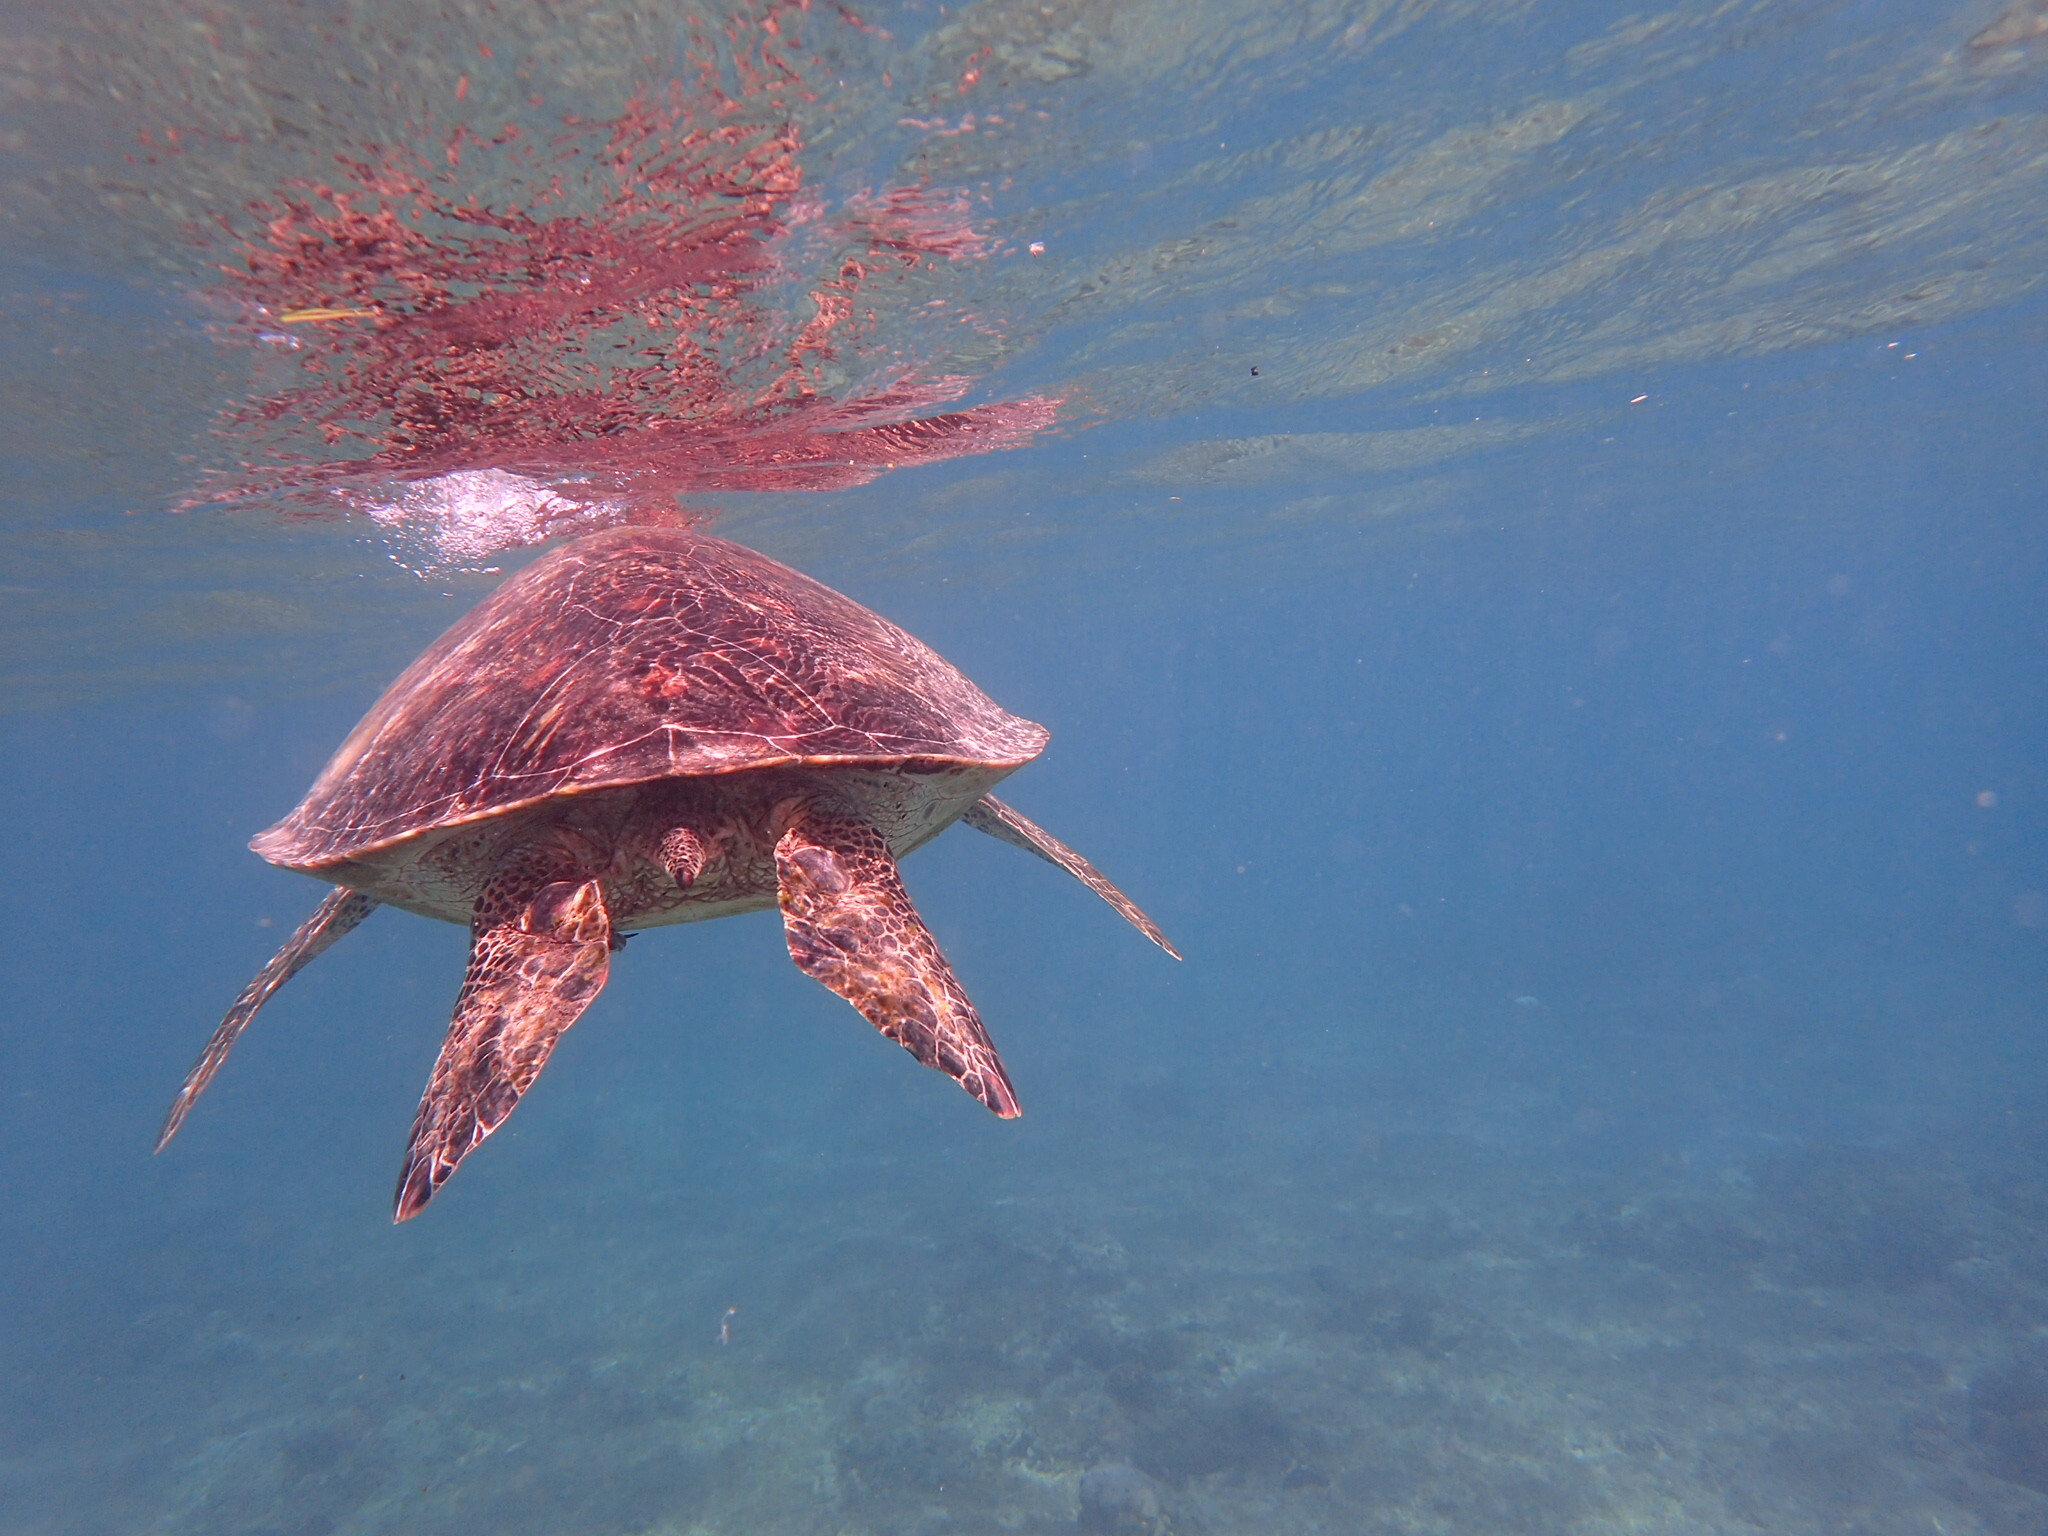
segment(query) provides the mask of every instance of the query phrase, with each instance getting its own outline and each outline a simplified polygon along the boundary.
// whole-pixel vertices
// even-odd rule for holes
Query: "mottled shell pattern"
[[[1004,773],[1035,757],[1048,739],[1044,728],[1005,712],[929,647],[851,600],[763,555],[686,529],[626,528],[586,537],[543,558],[506,582],[408,667],[362,720],[292,814],[251,841],[254,851],[274,863],[310,872],[388,850],[424,833],[500,815],[555,798],[653,781],[785,766],[982,767]]]

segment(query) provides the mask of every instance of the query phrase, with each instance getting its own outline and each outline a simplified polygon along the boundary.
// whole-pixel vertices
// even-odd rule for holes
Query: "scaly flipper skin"
[[[1176,960],[1183,957],[1146,915],[1084,857],[993,796],[988,794],[975,803],[961,818],[969,827],[1033,853],[1069,873],[1113,907],[1119,914]]]
[[[467,1154],[502,1124],[540,1071],[559,1038],[596,996],[607,979],[612,927],[598,881],[559,880],[542,887],[511,920],[478,930],[473,939],[470,962],[444,1044],[417,1112],[395,1202],[394,1221],[403,1222],[419,1212]]]
[[[194,1103],[224,1063],[236,1040],[272,995],[304,967],[359,924],[380,903],[376,899],[339,886],[327,896],[242,991],[217,1028],[172,1101],[152,1151],[160,1153],[177,1132]]]
[[[775,864],[789,950],[797,967],[846,999],[881,1032],[925,1064],[945,1072],[1001,1118],[1020,1115],[1014,1091],[977,1013],[903,889],[888,843],[871,824],[857,816],[814,808],[800,812],[776,844]]]

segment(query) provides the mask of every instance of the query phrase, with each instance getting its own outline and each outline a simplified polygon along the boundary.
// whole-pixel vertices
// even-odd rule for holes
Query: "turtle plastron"
[[[978,1014],[906,893],[885,838],[859,816],[811,808],[797,812],[775,846],[779,898],[790,954],[797,967],[849,1001],[875,1027],[923,1063],[948,1074],[1000,1118],[1015,1118],[1021,1113],[1012,1086]]]

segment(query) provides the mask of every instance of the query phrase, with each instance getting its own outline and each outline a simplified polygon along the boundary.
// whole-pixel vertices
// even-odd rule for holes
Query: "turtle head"
[[[703,841],[696,832],[686,826],[676,826],[663,836],[658,847],[659,861],[668,872],[679,890],[687,890],[703,870],[707,857]]]

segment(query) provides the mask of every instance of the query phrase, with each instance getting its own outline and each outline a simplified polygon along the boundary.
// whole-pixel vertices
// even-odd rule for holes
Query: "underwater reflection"
[[[252,397],[222,413],[218,426],[247,456],[238,470],[208,478],[193,503],[284,499],[305,512],[356,510],[420,534],[436,558],[462,563],[596,525],[699,522],[676,498],[705,491],[838,490],[908,465],[1018,445],[1053,421],[1059,402],[1043,395],[940,412],[972,387],[970,376],[931,371],[897,339],[878,334],[874,289],[924,286],[942,263],[977,261],[991,252],[964,191],[913,185],[853,194],[834,208],[805,187],[803,131],[789,105],[809,88],[795,42],[797,7],[774,5],[697,32],[685,65],[694,77],[643,89],[612,117],[505,122],[494,131],[421,122],[393,142],[337,149],[325,179],[291,178],[241,212],[216,214],[228,335],[273,355]]]

